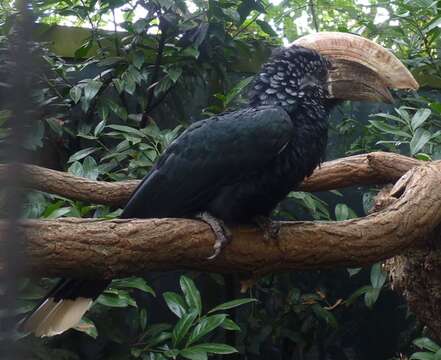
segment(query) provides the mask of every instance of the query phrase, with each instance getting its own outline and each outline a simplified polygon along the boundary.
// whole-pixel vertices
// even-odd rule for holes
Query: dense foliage
[[[441,45],[441,1],[423,0],[413,1],[339,0],[296,1],[237,0],[225,1],[142,0],[136,1],[101,0],[32,1],[32,19],[36,22],[34,39],[24,39],[35,67],[25,72],[33,91],[33,109],[24,125],[29,129],[23,146],[37,163],[92,179],[117,180],[140,178],[146,174],[161,153],[186,125],[200,118],[240,106],[244,99],[243,94],[253,75],[274,47],[291,41],[303,34],[313,31],[338,31],[353,32],[372,39],[392,49],[413,72],[423,88],[418,94],[398,93],[394,107],[343,103],[333,115],[329,155],[334,157],[380,149],[397,152],[426,160],[441,159],[441,62],[439,58]],[[406,311],[404,302],[384,288],[388,281],[379,263],[368,269],[353,269],[268,276],[257,283],[245,299],[238,296],[239,279],[203,274],[153,274],[148,278],[115,279],[75,330],[51,339],[21,338],[35,359],[164,359],[168,358],[205,359],[215,354],[232,354],[238,351],[245,359],[372,359],[402,358],[413,351],[411,340],[421,334],[422,329]],[[343,193],[312,194],[295,192],[274,212],[277,218],[291,219],[342,220],[362,215],[367,212],[376,189],[357,189]],[[23,213],[28,218],[55,218],[65,216],[108,218],[117,217],[121,210],[101,205],[83,203],[40,192],[30,192]],[[8,1],[0,0],[0,95],[7,95],[15,65],[8,57],[19,39],[23,15]],[[53,278],[37,281],[22,280],[18,315],[28,311],[53,283]],[[6,147],[12,119],[7,96],[2,96],[0,102],[0,146]],[[438,359],[439,346],[425,337],[414,341],[417,347],[424,350],[413,355],[414,359]],[[54,24],[81,26],[89,30],[65,32],[67,38],[53,44],[47,36],[49,26]],[[216,307],[219,297],[226,302]],[[178,282],[183,295],[175,290]]]

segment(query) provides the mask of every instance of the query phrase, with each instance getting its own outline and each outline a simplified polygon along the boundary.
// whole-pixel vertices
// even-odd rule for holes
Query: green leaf
[[[240,15],[236,9],[232,8],[222,8],[221,10],[223,14],[224,14],[226,18],[236,23],[240,23]]]
[[[427,33],[434,29],[438,27],[441,27],[441,16],[437,16],[439,17],[436,17],[428,23],[428,24],[423,30],[424,33]]]
[[[441,349],[437,351],[434,356],[434,360],[441,360]]]
[[[182,69],[183,68],[174,66],[167,69],[167,73],[169,77],[175,84],[177,80],[178,80],[182,73]]]
[[[381,291],[381,288],[376,288],[370,287],[367,292],[365,292],[364,300],[366,305],[368,308],[372,308],[375,303],[378,299],[379,295]]]
[[[358,274],[362,269],[363,268],[348,268],[346,269],[349,274],[350,278],[351,277]]]
[[[417,153],[425,146],[428,141],[430,141],[432,135],[429,131],[422,128],[418,128],[415,133],[410,143],[410,149],[411,155],[415,155]]]
[[[190,349],[198,351],[215,354],[230,354],[238,352],[235,348],[229,345],[220,343],[202,343],[191,347],[187,348],[188,351]]]
[[[254,78],[254,76],[250,76],[242,80],[238,83],[230,90],[228,92],[225,96],[224,105],[225,107],[229,105],[234,98],[235,98],[242,92],[245,87],[249,85]]]
[[[431,102],[433,103],[429,103],[430,108],[435,111],[439,114],[441,114],[441,103],[437,102]]]
[[[95,339],[97,338],[98,334],[95,324],[90,320],[84,317],[80,320],[80,322],[73,328],[76,330],[84,333]]]
[[[120,57],[116,56],[112,57],[113,56],[109,56],[99,61],[99,62],[97,65],[101,67],[105,67],[114,65],[124,61],[125,60],[124,57]]]
[[[319,304],[315,304],[311,306],[314,313],[317,317],[322,319],[329,325],[334,328],[338,328],[338,324],[336,319],[334,315],[329,310],[325,309],[320,305]]]
[[[154,91],[154,95],[157,96],[158,96],[164,93],[172,87],[173,83],[171,79],[167,77],[165,78],[164,78],[155,86]]]
[[[97,109],[98,114],[100,119],[105,122],[109,116],[110,110],[109,106],[105,105],[106,104],[99,103]],[[95,136],[97,136],[96,134]]]
[[[185,301],[182,296],[173,292],[164,292],[163,295],[165,301],[170,310],[176,315],[180,318],[187,312]]]
[[[240,331],[241,329],[239,325],[237,324],[232,320],[228,318],[226,318],[222,324],[221,327],[227,330],[234,331]]]
[[[106,103],[107,103],[113,113],[126,122],[128,114],[127,113],[127,109],[108,99],[107,99]]]
[[[63,132],[63,126],[62,122],[58,119],[54,117],[50,117],[45,119],[51,129],[60,137],[62,136]]]
[[[340,203],[336,205],[335,210],[336,221],[341,221],[350,219],[358,217],[356,213],[350,208],[345,204],[341,203]]]
[[[94,147],[88,147],[77,152],[70,156],[68,163],[72,163],[72,162],[80,160],[93,153],[97,151],[98,149]]]
[[[203,318],[196,326],[193,330],[187,343],[189,345],[197,341],[218,327],[224,323],[226,316],[226,314],[217,314],[219,315],[214,315]]]
[[[194,360],[206,360],[208,359],[207,354],[206,352],[198,351],[197,349],[195,350],[191,349],[193,348],[190,348],[182,350],[178,354],[187,359]]]
[[[210,313],[218,311],[225,310],[233,308],[246,304],[257,301],[257,299],[251,298],[246,298],[242,299],[239,299],[227,302],[219,305],[209,311],[208,313]]]
[[[411,135],[399,129],[398,127],[389,125],[381,121],[373,120],[369,120],[369,123],[373,125],[376,128],[386,133],[395,135],[407,138],[411,138]]]
[[[433,353],[425,352],[417,352],[413,354],[412,354],[410,358],[410,360],[434,360],[434,355]]]
[[[87,178],[92,180],[96,180],[98,178],[99,174],[98,166],[94,158],[90,156],[87,156],[83,161],[82,167],[83,169],[83,176]]]
[[[354,303],[357,298],[371,290],[373,286],[367,285],[356,290],[345,302],[346,305],[349,306]]]
[[[84,97],[86,102],[88,103],[93,99],[100,89],[102,85],[102,82],[97,80],[89,80],[84,88]]]
[[[100,304],[105,306],[112,307],[118,307],[122,308],[125,307],[132,306],[136,307],[136,303],[128,294],[124,294],[119,292],[111,292],[111,290],[107,290],[99,296],[96,301]]]
[[[392,120],[399,122],[404,125],[407,126],[408,124],[406,121],[397,116],[389,114],[383,113],[378,113],[372,116],[384,118]]]
[[[43,138],[45,131],[45,127],[43,122],[41,121],[36,121],[32,123],[31,129],[28,129],[29,132],[27,133],[23,143],[23,147],[29,150],[35,150],[43,146]]]
[[[116,78],[112,80],[112,82],[115,88],[120,95],[124,90],[125,84],[125,82],[121,79]]]
[[[167,332],[161,332],[160,334],[154,337],[149,337],[145,336],[148,338],[147,344],[148,342],[149,347],[152,347],[160,344],[165,342],[170,339],[171,339],[171,333]]]
[[[144,32],[145,31],[147,26],[148,26],[148,21],[145,19],[138,19],[133,25],[133,27],[136,33],[140,34]]]
[[[45,214],[45,218],[50,219],[54,219],[59,218],[71,212],[72,208],[70,207],[63,207],[56,209],[49,213],[50,214]]]
[[[413,339],[413,344],[419,348],[422,349],[428,350],[432,352],[438,352],[441,348],[439,345],[429,338],[425,337],[421,337],[423,338],[418,338],[414,340]]]
[[[422,126],[427,119],[428,119],[431,114],[431,110],[426,108],[422,109],[420,109],[416,112],[412,118],[411,123],[412,128],[415,132],[420,126]]]
[[[108,125],[105,127],[109,128],[134,135],[138,137],[145,137],[144,133],[139,130],[138,129],[123,125]]]
[[[387,278],[387,276],[386,272],[384,272],[382,268],[382,263],[378,262],[371,267],[370,278],[372,287],[374,288],[381,289],[383,286]]]
[[[132,80],[134,79],[128,78],[124,80],[124,89],[128,94],[132,95],[134,94],[136,89],[136,85],[135,81]]]
[[[185,337],[193,324],[194,321],[198,316],[197,312],[193,311],[190,312],[185,314],[184,314],[177,323],[174,328],[172,332],[172,339],[173,347],[176,347]]]
[[[195,48],[191,47],[186,47],[182,53],[182,56],[186,56],[191,57],[197,59],[199,56],[199,50]]]
[[[139,312],[139,324],[142,331],[144,331],[146,328],[148,319],[147,310],[143,308]]]
[[[86,57],[86,56],[91,48],[92,48],[93,43],[93,39],[90,39],[84,43],[76,50],[74,54],[75,58],[82,58]]]
[[[195,285],[193,280],[183,275],[180,279],[180,286],[182,291],[184,295],[185,300],[190,310],[194,310],[200,315],[202,311],[201,297],[199,292]]]
[[[26,194],[26,200],[24,204],[24,218],[36,218],[41,217],[45,209],[47,204],[45,196],[39,192],[30,192]],[[41,298],[45,294],[41,294],[38,298]],[[2,294],[0,290],[0,295]]]
[[[84,173],[82,165],[79,161],[74,161],[71,166],[68,168],[68,172],[76,176],[83,177]]]
[[[139,51],[134,52],[133,55],[133,61],[132,59],[133,64],[137,69],[141,69],[142,65],[144,64],[145,58],[145,57],[143,52],[138,50]]]
[[[97,125],[94,130],[94,136],[97,137],[100,135],[106,124],[106,122],[107,121],[104,120],[100,121]]]
[[[144,337],[150,339],[156,338],[162,333],[168,334],[168,338],[171,338],[171,333],[167,332],[167,331],[171,329],[172,326],[169,324],[163,323],[160,323],[149,326],[147,331],[143,334]]]
[[[154,291],[147,283],[145,279],[138,277],[129,277],[125,278],[117,279],[112,280],[110,287],[117,288],[130,288],[137,289],[144,292],[148,293],[154,296],[156,296],[155,292]]]
[[[272,37],[278,37],[278,35],[267,22],[258,19],[256,22],[265,33]]]
[[[177,349],[170,349],[172,350],[168,350],[164,352],[164,356],[165,354],[166,358],[169,358],[176,359],[179,354],[179,350]]]
[[[69,94],[71,98],[74,102],[76,104],[78,103],[81,97],[82,91],[81,87],[77,86],[75,86],[70,89]]]
[[[426,161],[432,161],[432,160],[431,156],[425,153],[419,153],[415,155],[415,158],[419,160]]]

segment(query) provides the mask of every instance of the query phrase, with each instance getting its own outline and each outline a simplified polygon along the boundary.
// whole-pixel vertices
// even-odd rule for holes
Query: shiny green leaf
[[[412,155],[414,155],[420,151],[427,143],[431,139],[432,135],[428,130],[422,128],[418,128],[415,133],[410,143],[410,150]]]
[[[144,292],[148,293],[154,296],[156,296],[156,295],[154,291],[147,283],[145,279],[138,277],[127,277],[129,278],[124,278],[116,279],[112,280],[110,287],[119,288],[130,288],[137,289]]]
[[[222,325],[225,320],[226,316],[225,314],[217,314],[219,315],[214,315],[203,318],[195,327],[192,332],[187,343],[189,345],[197,341],[221,325]]]
[[[414,340],[413,339],[413,344],[419,348],[421,349],[428,350],[432,352],[436,352],[440,350],[441,348],[438,344],[429,338],[425,337],[421,337],[423,338],[418,338]]]
[[[198,316],[197,312],[193,311],[190,312],[185,314],[179,319],[179,320],[176,324],[172,332],[172,339],[173,347],[175,347],[184,339],[194,322],[194,321]]]
[[[225,310],[233,308],[246,304],[257,301],[257,299],[249,298],[245,298],[243,299],[239,299],[230,301],[219,305],[209,311],[208,313]]]
[[[215,354],[230,354],[238,352],[235,348],[226,344],[218,343],[202,343],[188,348],[185,350],[193,349],[191,350],[197,351]]]
[[[375,288],[382,288],[387,278],[387,275],[385,271],[383,271],[381,262],[378,262],[371,267],[370,278],[372,287]]]
[[[179,353],[179,355],[186,359],[193,360],[207,360],[207,353],[202,351],[191,349],[193,348],[186,348],[188,349],[181,350]]]
[[[239,325],[237,324],[232,320],[228,318],[227,317],[221,325],[221,327],[227,330],[234,331],[240,331],[241,329]]]
[[[81,97],[82,91],[81,87],[77,86],[75,86],[71,88],[69,93],[71,98],[74,102],[76,104],[78,103]]]
[[[202,310],[201,296],[193,280],[185,276],[181,276],[180,281],[180,286],[189,309],[194,310],[200,315]]]
[[[185,302],[185,301],[181,295],[171,292],[167,292],[163,293],[164,300],[165,300],[167,305],[172,312],[180,318],[187,312],[187,306]]]
[[[98,149],[94,147],[90,147],[80,150],[69,157],[68,163],[72,163],[72,162],[80,160],[93,153],[97,151]]]
[[[95,324],[90,320],[87,318],[83,317],[80,321],[73,329],[84,333],[95,339],[97,338],[98,334]]]
[[[425,352],[417,352],[413,354],[412,354],[410,358],[410,360],[436,360],[434,359],[434,355],[433,353]]]

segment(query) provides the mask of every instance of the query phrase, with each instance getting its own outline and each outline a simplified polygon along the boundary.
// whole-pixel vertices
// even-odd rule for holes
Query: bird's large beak
[[[331,67],[328,82],[328,90],[330,98],[346,100],[355,100],[393,102],[392,96],[388,89],[404,89],[417,90],[419,85],[410,72],[391,52],[372,41],[352,34],[335,32],[323,32],[305,36],[296,40],[293,44],[316,50],[331,62]]]

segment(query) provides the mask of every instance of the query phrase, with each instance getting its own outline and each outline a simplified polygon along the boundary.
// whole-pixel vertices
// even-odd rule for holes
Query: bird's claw
[[[279,238],[279,235],[281,227],[280,223],[275,221],[271,220],[271,218],[263,216],[259,216],[254,219],[254,220],[258,227],[263,231],[264,235],[264,239],[268,242],[277,242]]]
[[[213,247],[214,253],[206,259],[212,260],[217,257],[220,253],[224,246],[229,243],[232,237],[231,233],[222,220],[218,219],[207,212],[203,212],[195,217],[206,223],[210,226],[215,235],[216,239],[215,243]]]

